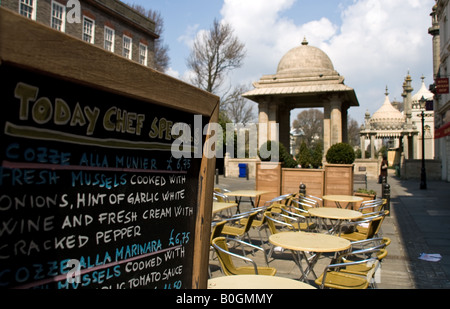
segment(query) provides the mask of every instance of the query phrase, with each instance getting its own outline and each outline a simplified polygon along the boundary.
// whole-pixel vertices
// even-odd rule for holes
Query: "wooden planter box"
[[[320,197],[324,195],[324,170],[322,169],[291,168],[282,168],[282,177],[281,194],[295,193],[299,192],[301,182],[305,185],[307,194],[308,194]]]
[[[324,169],[281,168],[281,163],[261,162],[256,164],[256,190],[261,190],[272,191],[268,194],[265,194],[261,197],[259,205],[263,205],[267,201],[282,194],[295,193],[299,192],[299,188],[301,183],[305,184],[307,194],[321,197],[324,195],[353,195],[353,174],[354,164],[327,164]],[[336,207],[334,202],[326,202],[324,206],[331,207]]]
[[[353,195],[353,178],[354,164],[325,164],[325,195]],[[325,207],[336,207],[334,202],[325,202]]]
[[[268,193],[261,196],[258,206],[263,205],[267,201],[281,195],[281,163],[277,162],[256,162],[256,178],[255,182],[256,186],[256,190],[272,191]]]

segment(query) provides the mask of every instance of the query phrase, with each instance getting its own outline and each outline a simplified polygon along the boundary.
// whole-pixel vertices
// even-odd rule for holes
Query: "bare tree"
[[[245,47],[234,34],[231,25],[227,23],[221,23],[215,19],[212,26],[209,31],[202,32],[195,41],[190,55],[187,61],[187,66],[194,72],[192,83],[198,87],[214,94],[222,84],[227,73],[232,70],[241,67],[245,54]]]
[[[168,53],[169,49],[168,45],[163,43],[162,34],[164,31],[164,21],[160,13],[160,12],[149,9],[148,10],[142,6],[137,4],[129,4],[130,8],[131,7],[141,14],[154,21],[155,23],[155,32],[159,37],[159,39],[155,40],[154,51],[154,58],[155,68],[157,71],[164,72],[168,69],[170,60]]]
[[[299,128],[304,132],[303,139],[308,147],[314,145],[315,141],[322,140],[323,138],[323,120],[324,116],[323,112],[317,109],[308,109],[303,111],[297,115],[297,119],[293,121],[293,128]]]
[[[239,123],[246,124],[251,122],[254,120],[253,107],[251,102],[247,99],[241,96],[241,95],[249,90],[249,87],[242,85],[238,85],[232,90],[230,94],[225,97],[222,101],[221,105],[221,109],[226,113],[230,121],[234,123]]]
[[[358,146],[360,143],[360,137],[359,135],[360,129],[359,125],[357,121],[349,117],[348,118],[348,143],[352,146]]]

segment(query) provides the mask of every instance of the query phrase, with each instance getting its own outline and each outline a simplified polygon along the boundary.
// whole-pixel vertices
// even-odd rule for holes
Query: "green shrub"
[[[326,156],[326,161],[331,164],[352,164],[355,160],[355,153],[353,149],[349,144],[343,143],[339,143],[331,146],[328,150]]]
[[[298,164],[303,168],[308,168],[310,167],[312,158],[310,149],[307,146],[305,142],[302,142],[300,146],[298,155],[297,156],[296,155]]]
[[[289,168],[293,168],[297,166],[297,163],[292,157],[286,149],[283,144],[280,143],[275,141],[268,141],[262,145],[261,146],[259,150],[259,156],[261,160],[261,161],[265,161],[280,162],[284,163],[284,167]],[[272,154],[271,153],[272,147],[278,147],[278,156],[272,158]]]
[[[363,188],[358,188],[356,192],[357,193],[367,194],[374,195],[376,196],[377,192],[374,190],[370,190]]]
[[[313,168],[318,168],[322,165],[323,151],[323,144],[321,143],[317,143],[314,147],[311,158],[311,164]]]

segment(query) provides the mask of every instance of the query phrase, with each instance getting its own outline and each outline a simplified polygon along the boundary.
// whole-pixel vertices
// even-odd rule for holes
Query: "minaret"
[[[412,80],[410,75],[409,72],[405,78],[405,82],[403,84],[403,93],[402,93],[404,108],[404,113],[406,117],[406,121],[407,127],[408,129],[412,128],[412,124],[411,119],[412,115],[411,110],[412,112],[412,98],[411,94],[414,89],[412,88],[411,84]]]
[[[433,74],[435,80],[437,76],[439,71],[440,63],[440,32],[439,23],[436,10],[437,10],[437,5],[434,5],[432,11],[433,12],[429,15],[432,17],[432,26],[428,29],[428,33],[433,37],[432,41],[433,49]]]

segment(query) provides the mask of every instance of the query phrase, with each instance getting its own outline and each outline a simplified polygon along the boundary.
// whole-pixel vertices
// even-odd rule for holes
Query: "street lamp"
[[[425,114],[426,100],[422,95],[422,97],[419,101],[420,106],[422,110],[421,114],[422,124],[422,161],[421,174],[420,189],[422,190],[427,189],[426,175],[425,162],[425,124],[424,126],[425,118]]]

